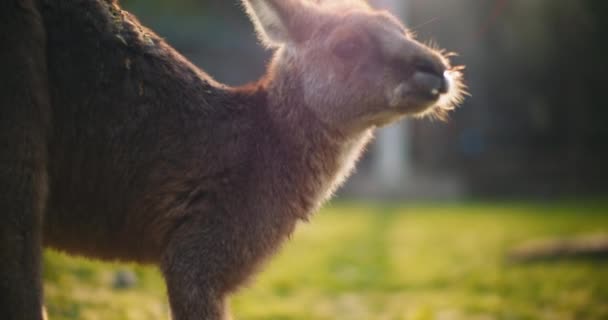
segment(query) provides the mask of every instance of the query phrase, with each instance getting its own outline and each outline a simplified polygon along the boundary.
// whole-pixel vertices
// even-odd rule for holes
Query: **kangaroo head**
[[[277,49],[268,74],[269,81],[279,92],[271,93],[270,97],[288,95],[287,91],[297,88],[304,105],[315,113],[317,117],[330,126],[346,130],[360,130],[388,124],[408,115],[430,115],[442,118],[461,101],[463,90],[459,68],[452,68],[447,58],[440,52],[417,42],[399,20],[387,12],[373,9],[363,1],[354,0],[243,0],[244,5],[255,26],[262,44]]]

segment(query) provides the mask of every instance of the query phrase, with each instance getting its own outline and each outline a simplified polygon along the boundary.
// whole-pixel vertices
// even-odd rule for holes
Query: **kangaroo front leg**
[[[228,320],[225,299],[227,292],[227,280],[230,270],[224,267],[229,262],[227,253],[222,250],[230,250],[222,247],[221,230],[199,227],[194,224],[185,223],[183,227],[177,229],[167,245],[161,264],[161,268],[166,281],[173,320]]]
[[[174,267],[163,270],[166,279],[172,318],[174,320],[228,320],[224,299],[223,295],[215,290],[212,283],[205,279],[201,279],[175,266]],[[180,264],[184,262],[177,262]]]

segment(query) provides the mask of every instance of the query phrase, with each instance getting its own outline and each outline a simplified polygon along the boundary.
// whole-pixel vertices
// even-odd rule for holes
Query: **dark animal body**
[[[369,125],[334,126],[307,105],[308,93],[302,77],[307,71],[291,57],[276,58],[267,76],[256,83],[236,89],[219,84],[194,66],[114,2],[103,0],[45,1],[39,2],[12,0],[8,3],[26,3],[32,34],[44,33],[20,51],[40,55],[23,61],[34,61],[37,69],[15,66],[14,73],[32,77],[15,90],[18,99],[2,101],[2,143],[9,147],[2,151],[2,183],[6,190],[0,204],[10,211],[2,224],[2,257],[14,262],[1,268],[0,312],[10,319],[40,319],[39,255],[41,245],[81,255],[105,259],[158,264],[166,279],[173,317],[178,319],[225,319],[224,297],[246,281],[292,232],[298,221],[307,219],[346,177],[370,137],[377,118],[369,115]],[[244,2],[249,11],[273,9],[287,12],[276,1]],[[447,66],[429,50],[429,59],[443,71]],[[19,243],[23,252],[12,252],[14,243]],[[29,106],[16,108],[25,101],[32,101]],[[27,285],[27,290],[13,288],[18,285]],[[3,55],[3,61],[19,58]],[[264,21],[258,22],[258,28],[264,28]]]

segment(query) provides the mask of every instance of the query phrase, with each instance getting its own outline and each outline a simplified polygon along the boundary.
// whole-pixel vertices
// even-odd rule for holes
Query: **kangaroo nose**
[[[438,97],[439,95],[447,93],[449,90],[449,83],[445,73],[446,69],[443,63],[426,58],[419,58],[414,61],[414,69],[413,82],[418,89],[434,97]]]

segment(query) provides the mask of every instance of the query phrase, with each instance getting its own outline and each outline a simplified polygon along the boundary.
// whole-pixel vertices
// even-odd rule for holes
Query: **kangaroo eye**
[[[343,41],[339,42],[333,49],[334,54],[339,57],[345,59],[350,59],[358,55],[362,47],[360,42],[356,39],[350,39]]]

